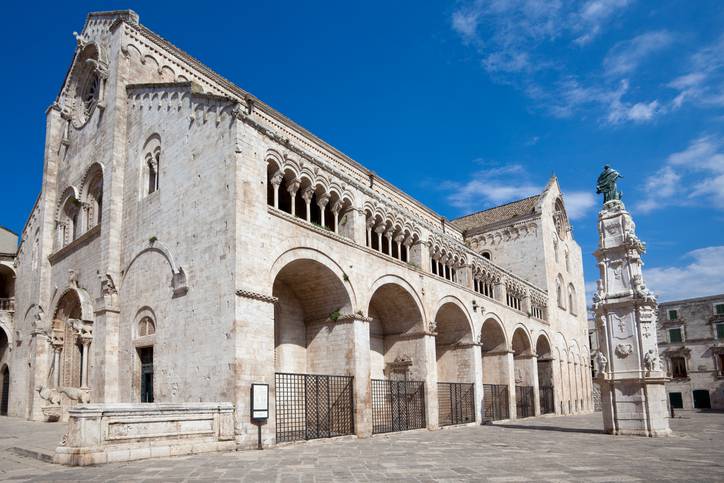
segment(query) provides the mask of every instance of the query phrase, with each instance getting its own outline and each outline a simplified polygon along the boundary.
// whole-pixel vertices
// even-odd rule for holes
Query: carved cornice
[[[260,293],[248,290],[240,289],[236,291],[236,295],[245,298],[256,300],[267,303],[276,304],[279,300],[277,297]]]

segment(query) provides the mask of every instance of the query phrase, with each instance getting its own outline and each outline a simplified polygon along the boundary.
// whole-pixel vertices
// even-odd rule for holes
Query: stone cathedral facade
[[[591,382],[581,250],[572,235],[563,196],[554,177],[539,195],[448,221],[143,26],[133,11],[89,13],[60,93],[47,111],[43,188],[23,231],[14,270],[14,313],[1,329],[0,363],[9,375],[8,414],[35,420],[66,420],[84,405],[126,403],[125,408],[147,404],[232,403],[233,437],[238,447],[256,446],[257,429],[250,418],[250,384],[269,383],[270,415],[263,425],[263,443],[349,434],[358,435],[551,413],[564,414],[591,411]]]

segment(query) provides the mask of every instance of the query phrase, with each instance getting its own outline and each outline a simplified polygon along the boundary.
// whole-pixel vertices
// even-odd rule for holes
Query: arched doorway
[[[439,309],[435,317],[437,335],[435,342],[437,364],[438,394],[438,421],[441,426],[467,423],[475,421],[474,356],[474,348],[470,323],[466,314],[459,305],[453,302],[446,302]]]
[[[342,281],[330,268],[317,261],[309,259],[298,259],[289,263],[276,275],[273,285],[273,294],[278,300],[274,310],[276,433],[277,442],[322,438],[351,434],[354,430],[352,388],[353,361],[349,360],[347,346],[351,337],[350,326],[341,320],[352,311],[350,297]]]
[[[534,401],[536,370],[537,369],[529,338],[525,331],[519,327],[514,331],[512,339],[512,346],[514,361],[514,369],[516,400],[516,414],[517,418],[522,418],[535,416]]]
[[[511,366],[510,353],[507,345],[505,333],[501,324],[495,318],[488,318],[483,324],[481,332],[481,339],[484,415],[485,419],[490,420],[508,419],[510,415],[510,398]]]
[[[542,334],[538,337],[536,345],[537,364],[539,391],[539,402],[541,414],[555,413],[553,373],[553,364],[554,360],[552,356],[550,344],[546,336]]]
[[[373,433],[379,433],[421,428],[426,427],[424,382],[427,375],[427,354],[424,337],[422,314],[411,293],[400,285],[395,283],[385,283],[376,289],[371,297],[368,312],[370,319],[370,369],[372,381],[372,399]]]

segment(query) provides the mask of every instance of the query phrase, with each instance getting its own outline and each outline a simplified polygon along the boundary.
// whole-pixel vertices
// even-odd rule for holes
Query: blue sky
[[[1,122],[4,149],[0,223],[19,233],[40,189],[46,108],[54,101],[76,46],[71,32],[81,29],[87,11],[132,8],[140,14],[142,23],[445,216],[452,218],[538,192],[554,172],[558,176],[583,254],[588,286],[598,277],[592,253],[597,245],[595,179],[604,163],[610,163],[623,174],[624,201],[636,219],[639,236],[648,243],[646,282],[664,300],[724,292],[724,6],[720,1],[564,0],[490,0],[451,2],[213,2],[56,2],[6,5],[5,37],[14,47],[3,51],[5,106]]]

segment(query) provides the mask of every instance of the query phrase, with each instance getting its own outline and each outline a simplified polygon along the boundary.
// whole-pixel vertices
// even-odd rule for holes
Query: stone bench
[[[55,452],[54,463],[79,466],[217,451],[232,450],[236,448],[234,437],[233,404],[226,402],[216,403],[119,403],[78,405],[69,410],[68,432]]]

